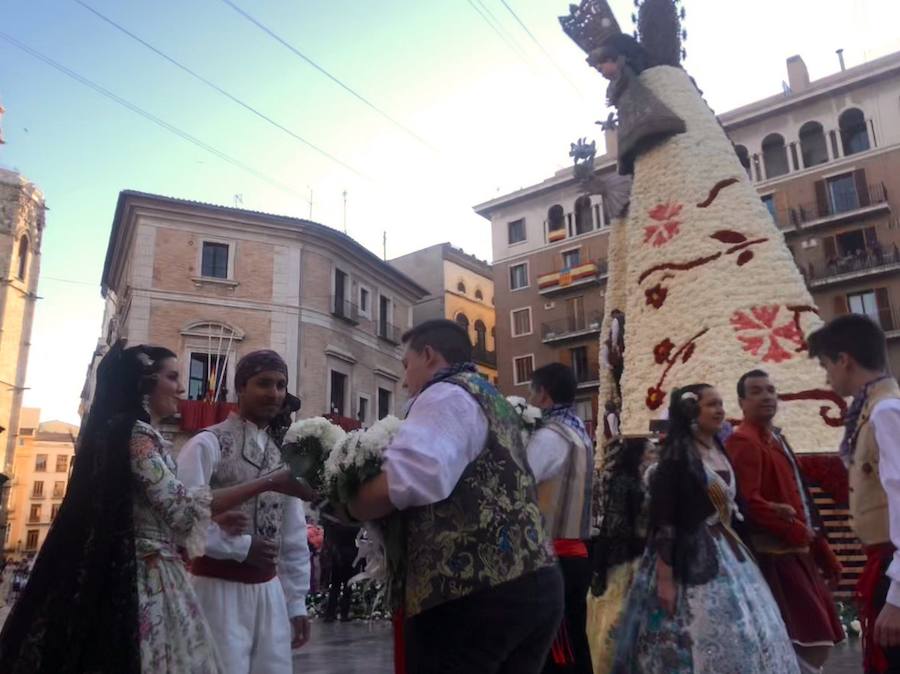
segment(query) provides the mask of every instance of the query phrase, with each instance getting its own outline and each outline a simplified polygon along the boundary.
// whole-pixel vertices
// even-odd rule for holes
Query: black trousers
[[[876,610],[880,612],[886,602],[886,598],[890,585],[891,580],[886,574],[887,569],[892,559],[892,556],[886,556],[882,564],[882,568],[881,579],[876,587],[873,599],[873,604]],[[875,670],[867,671],[866,674],[900,674],[900,647],[892,647],[883,649],[886,658],[888,663],[887,669],[882,672],[876,672]]]
[[[590,587],[592,568],[590,560],[586,558],[559,558],[564,584],[564,617],[554,646],[561,656],[562,662],[557,662],[553,652],[549,653],[542,674],[593,674],[593,670],[590,649],[586,631],[587,605],[587,595]]]
[[[557,631],[563,612],[563,582],[558,566],[549,567],[497,586],[429,609],[407,620],[405,630],[407,674],[539,674]]]

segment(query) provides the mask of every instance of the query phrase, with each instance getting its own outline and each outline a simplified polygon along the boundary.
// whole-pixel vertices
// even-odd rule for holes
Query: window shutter
[[[824,180],[815,181],[816,200],[819,217],[825,217],[830,214],[829,202],[827,188],[826,184]]]
[[[865,170],[866,169],[859,169],[854,172],[857,194],[860,207],[870,206],[870,198]]]
[[[826,264],[829,260],[836,259],[836,250],[835,239],[832,235],[827,237],[823,237],[823,246],[826,260]]]
[[[893,321],[889,296],[887,288],[882,287],[875,290],[880,323],[883,330],[888,331],[893,330]]]
[[[833,308],[835,316],[839,316],[847,314],[849,311],[846,295],[839,295],[834,297],[834,301]]]

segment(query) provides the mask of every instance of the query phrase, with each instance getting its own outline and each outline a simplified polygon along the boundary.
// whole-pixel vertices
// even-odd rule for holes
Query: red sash
[[[885,566],[889,563],[895,549],[890,542],[865,547],[867,560],[856,586],[856,594],[862,627],[862,642],[864,661],[864,671],[881,673],[887,671],[888,663],[883,650],[874,640],[874,632],[875,624],[882,606],[875,606],[875,593],[878,585],[884,576]]]
[[[588,551],[586,545],[581,539],[555,539],[553,543],[556,555],[560,558],[588,558]]]
[[[264,568],[260,568],[232,560],[222,560],[204,556],[191,561],[190,570],[193,575],[215,578],[247,584],[258,584],[268,582],[276,576],[276,565]]]

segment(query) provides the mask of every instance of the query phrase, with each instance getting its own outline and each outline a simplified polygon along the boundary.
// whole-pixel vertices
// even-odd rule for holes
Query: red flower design
[[[779,314],[782,307],[775,305],[750,308],[749,313],[739,310],[734,313],[730,321],[738,339],[743,345],[743,349],[753,355],[761,358],[763,362],[779,363],[790,359],[797,352],[803,349],[805,344],[803,335],[792,316],[785,318],[786,322],[779,324]],[[793,347],[790,352],[785,345]]]
[[[682,356],[682,363],[686,363],[693,355],[696,349],[696,344],[692,342],[687,347],[684,352]]]
[[[669,290],[661,286],[661,284],[658,284],[645,291],[646,303],[648,306],[652,306],[658,310],[665,302]]]
[[[649,387],[646,399],[646,404],[649,409],[655,410],[662,406],[665,399],[665,394],[659,386]]]
[[[656,206],[648,212],[649,217],[658,222],[644,227],[645,236],[644,243],[650,242],[654,247],[660,247],[666,244],[679,234],[681,221],[675,219],[683,209],[683,204],[673,203],[665,203]]]
[[[668,338],[666,338],[654,347],[654,358],[657,364],[662,364],[668,361],[675,346],[675,344]]]

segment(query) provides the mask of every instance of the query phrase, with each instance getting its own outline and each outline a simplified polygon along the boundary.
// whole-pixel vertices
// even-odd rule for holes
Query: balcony
[[[332,315],[353,325],[358,325],[359,321],[359,308],[356,304],[335,295],[332,299]]]
[[[540,294],[548,296],[588,286],[601,284],[608,274],[607,263],[591,261],[579,265],[575,267],[547,273],[538,276],[538,285]]]
[[[586,315],[570,316],[542,324],[542,342],[547,343],[553,343],[599,333],[602,325],[602,314],[598,312],[593,312]]]
[[[573,367],[574,372],[578,388],[589,388],[599,386],[599,367],[596,363],[590,365],[581,367],[577,366]]]
[[[377,335],[381,339],[391,344],[396,346],[401,343],[401,332],[398,327],[384,321],[379,321]]]
[[[496,351],[489,351],[485,348],[481,348],[476,345],[473,349],[473,359],[476,363],[489,368],[496,369],[497,365],[497,360]]]
[[[842,195],[838,198],[829,197],[826,203],[811,202],[793,205],[786,209],[780,209],[773,212],[773,218],[778,226],[787,235],[812,228],[839,223],[855,219],[861,219],[872,214],[890,211],[887,192],[883,182],[867,186],[866,193],[861,195],[855,190]]]
[[[812,289],[825,287],[872,276],[876,276],[900,270],[900,250],[895,248],[888,253],[876,254],[870,251],[863,256],[847,256],[820,266],[810,264],[806,270],[802,270],[807,281],[807,285]]]

